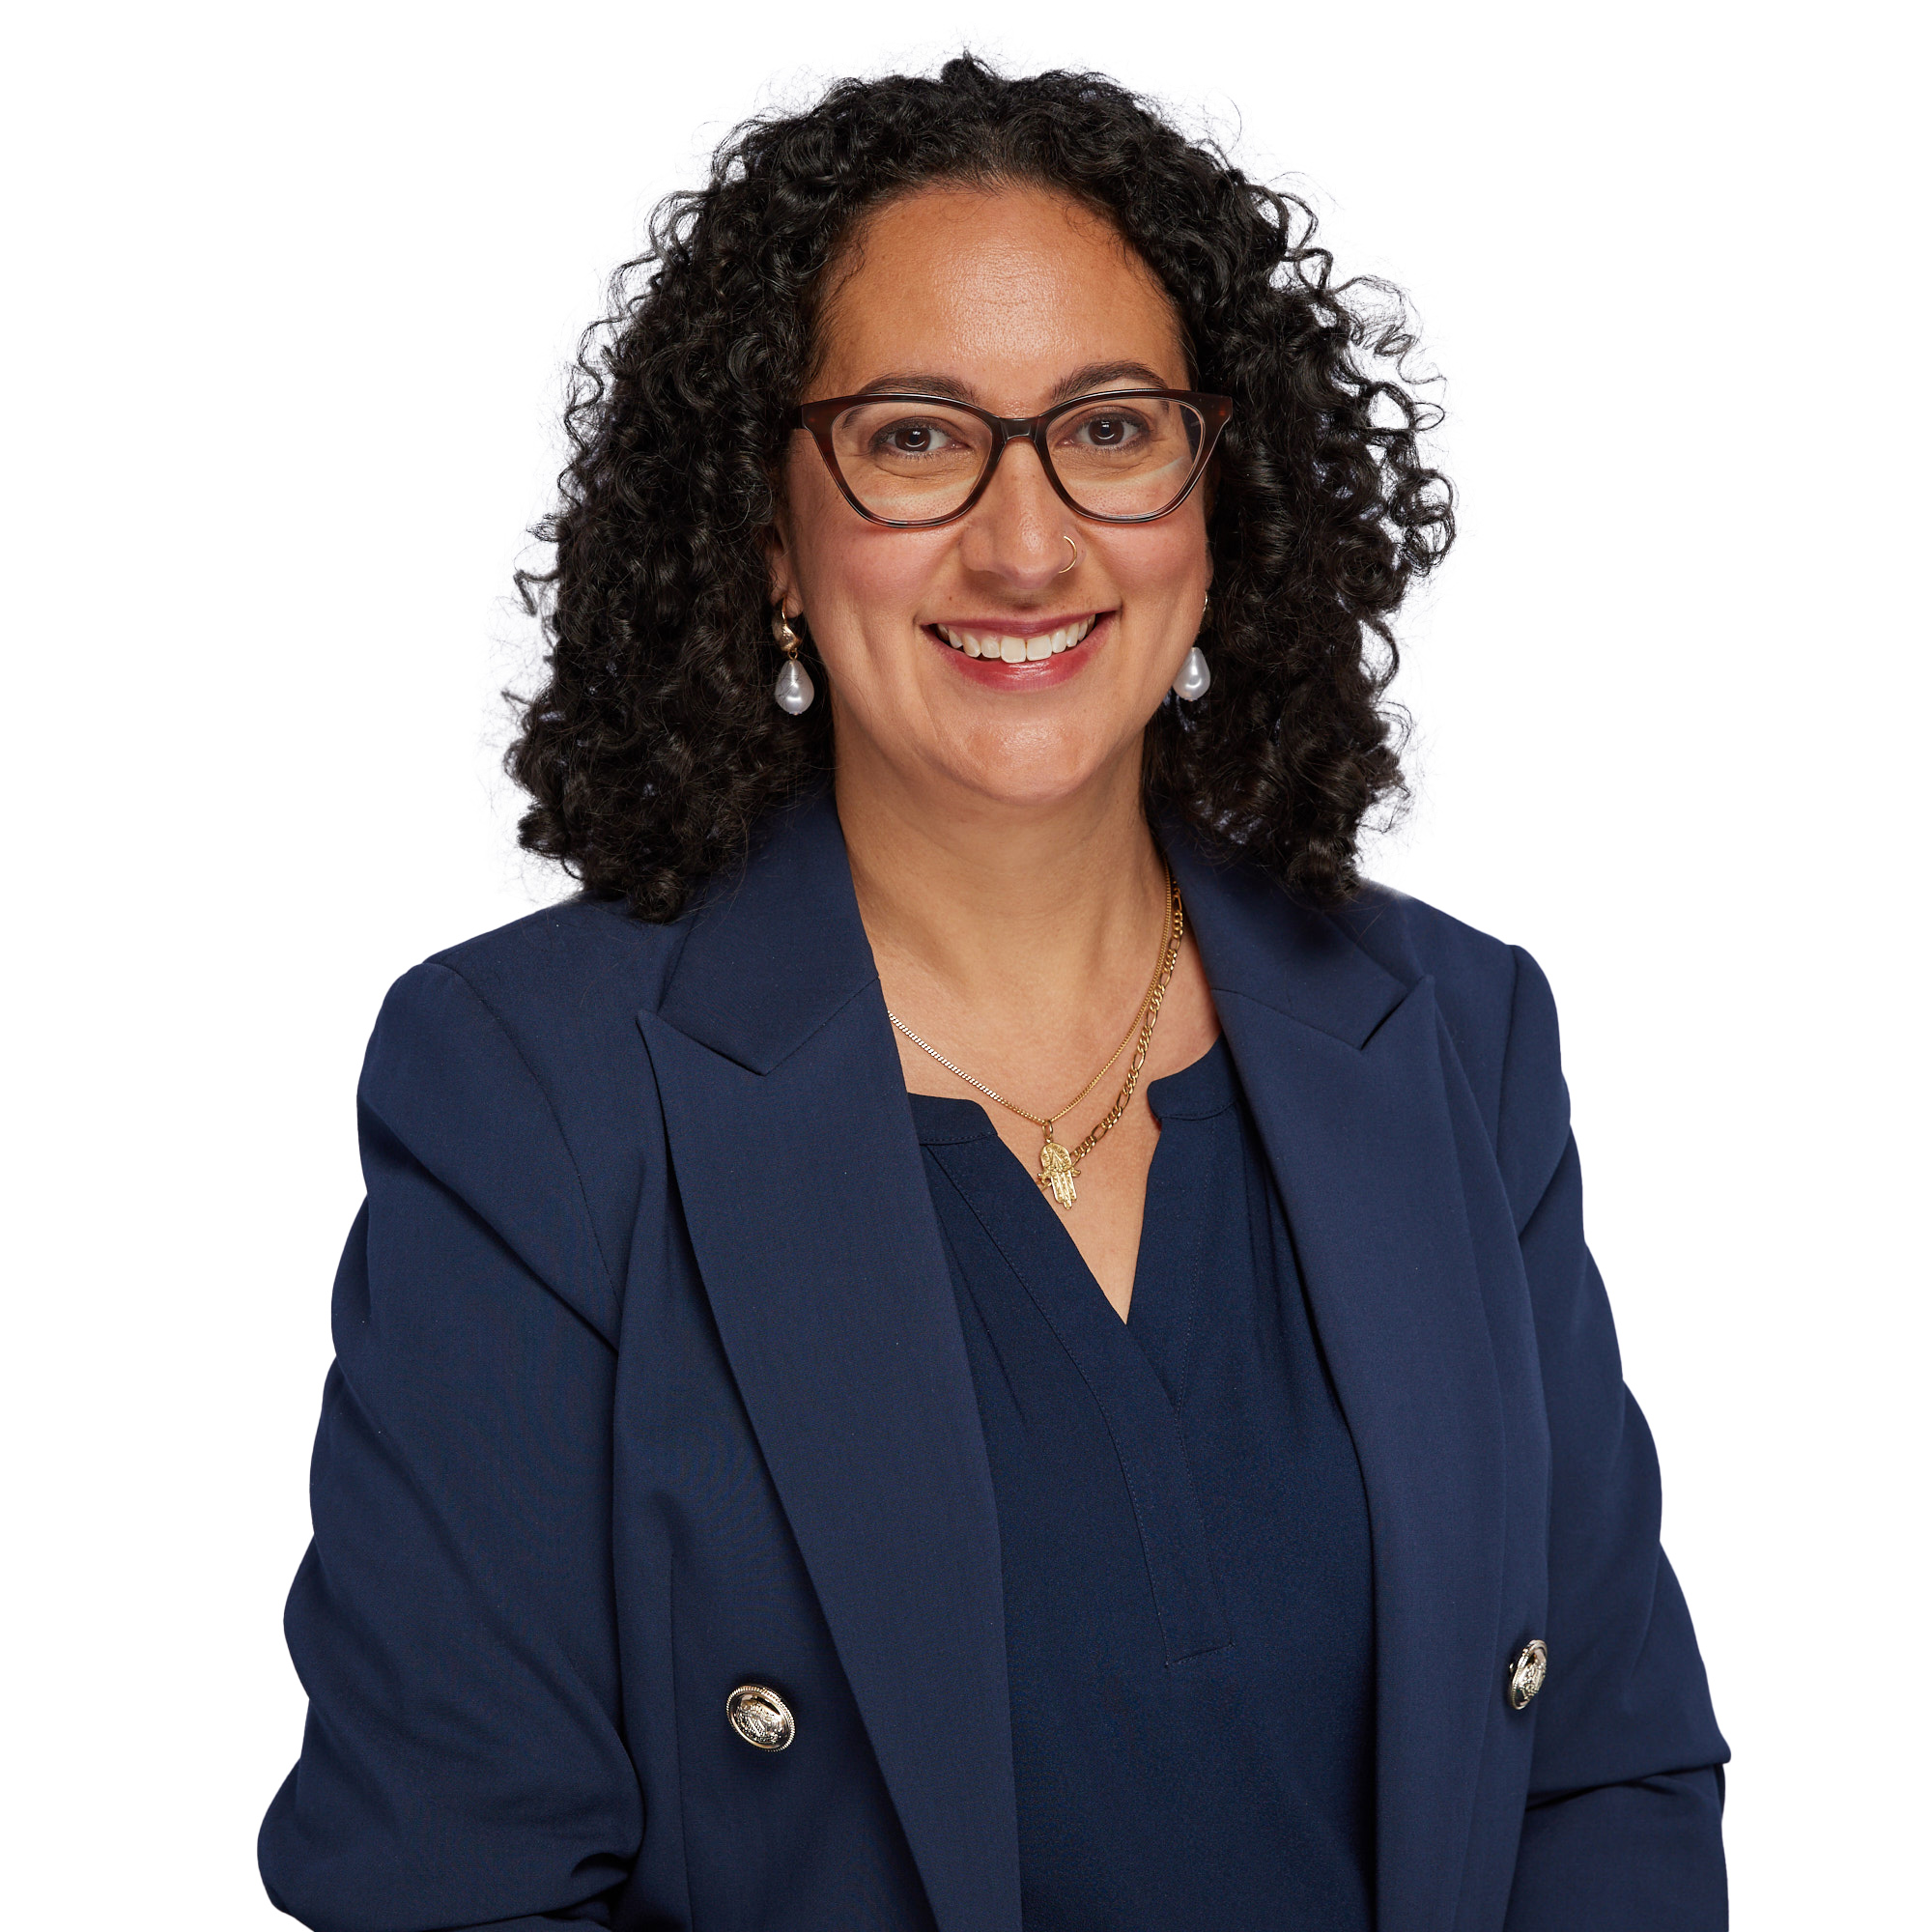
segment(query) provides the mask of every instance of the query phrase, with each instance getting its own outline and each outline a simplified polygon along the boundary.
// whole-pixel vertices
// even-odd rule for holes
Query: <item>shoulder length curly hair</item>
[[[1149,724],[1143,768],[1150,810],[1175,812],[1208,847],[1257,863],[1300,896],[1334,903],[1358,888],[1357,840],[1366,815],[1402,798],[1399,739],[1382,697],[1397,662],[1390,622],[1412,579],[1438,563],[1454,533],[1449,487],[1417,450],[1435,414],[1399,376],[1411,341],[1400,298],[1379,281],[1336,282],[1306,204],[1249,179],[1213,147],[1188,141],[1148,102],[1096,74],[1055,71],[1011,79],[960,56],[937,75],[839,82],[805,113],[748,121],[716,151],[709,185],[660,204],[643,252],[612,277],[611,312],[584,333],[565,418],[571,455],[556,508],[532,533],[553,550],[553,567],[516,580],[548,642],[547,682],[526,702],[506,768],[532,798],[520,825],[524,847],[560,862],[591,895],[623,898],[645,920],[674,918],[698,880],[739,863],[761,817],[831,769],[830,706],[792,719],[776,706],[763,536],[773,523],[782,452],[811,370],[826,271],[868,211],[932,183],[1037,184],[1076,197],[1113,221],[1173,300],[1197,387],[1236,399],[1219,451],[1212,511],[1214,686],[1189,717],[1170,699]]]

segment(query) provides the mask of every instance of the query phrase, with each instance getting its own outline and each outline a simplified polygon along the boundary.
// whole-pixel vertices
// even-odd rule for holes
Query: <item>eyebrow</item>
[[[1048,407],[1106,385],[1164,389],[1169,386],[1158,373],[1138,361],[1116,361],[1087,365],[1060,382],[1049,395]],[[854,392],[860,395],[909,393],[935,395],[975,403],[980,399],[974,385],[955,377],[932,372],[901,371],[875,378]]]

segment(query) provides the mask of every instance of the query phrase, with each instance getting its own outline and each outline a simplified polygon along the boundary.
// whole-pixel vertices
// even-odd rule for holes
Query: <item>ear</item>
[[[788,439],[786,448],[781,452],[768,470],[772,503],[771,521],[758,539],[766,566],[770,603],[788,612],[802,609],[803,595],[797,565],[798,552],[796,529],[789,503],[787,474],[794,439]]]
[[[795,553],[786,514],[781,503],[775,512],[774,520],[759,539],[766,566],[770,602],[788,611],[799,603],[799,594],[793,563]]]

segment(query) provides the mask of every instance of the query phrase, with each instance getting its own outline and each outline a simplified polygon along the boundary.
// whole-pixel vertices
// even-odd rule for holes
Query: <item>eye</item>
[[[879,455],[896,457],[921,457],[941,453],[955,441],[946,424],[929,418],[900,418],[882,426],[872,437],[872,448]]]
[[[1128,451],[1146,442],[1151,432],[1151,426],[1144,414],[1136,411],[1111,407],[1077,415],[1066,423],[1062,435],[1065,442],[1092,454],[1111,454]]]

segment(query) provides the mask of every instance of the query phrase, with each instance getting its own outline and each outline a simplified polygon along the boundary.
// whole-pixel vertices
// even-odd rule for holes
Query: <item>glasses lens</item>
[[[1207,424],[1200,412],[1188,404],[1153,396],[1098,397],[1054,418],[1047,431],[1054,469],[1069,497],[1082,509],[1100,517],[1137,518],[1155,516],[1174,506],[1195,476],[1205,440]]]
[[[840,475],[868,513],[891,522],[917,523],[946,518],[961,508],[984,470],[993,438],[986,424],[969,412],[935,404],[884,398],[844,410],[834,421],[831,438]]]

